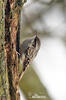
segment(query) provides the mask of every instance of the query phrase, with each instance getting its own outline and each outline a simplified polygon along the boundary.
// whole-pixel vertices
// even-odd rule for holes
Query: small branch
[[[21,80],[24,74],[23,70],[19,75],[19,82]]]

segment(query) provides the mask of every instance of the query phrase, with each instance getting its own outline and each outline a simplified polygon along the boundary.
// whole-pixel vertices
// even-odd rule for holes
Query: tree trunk
[[[4,99],[9,100],[20,100],[19,85],[19,73],[17,72],[19,72],[18,68],[19,69],[18,67],[19,63],[18,65],[19,61],[18,59],[19,57],[18,52],[19,52],[20,36],[20,17],[21,9],[23,5],[26,1],[27,0],[23,1],[25,0],[21,1],[23,0],[0,0],[0,96],[1,96],[0,99],[2,99],[1,97],[3,96],[7,97]]]
[[[20,35],[20,18],[21,8],[23,5],[22,0],[7,0],[6,6],[5,9],[5,50],[6,62],[6,66],[7,72],[6,70],[7,74],[7,82],[8,94],[8,98],[9,96],[8,100],[20,100],[19,85],[19,75],[18,71],[19,73],[18,68],[19,70],[18,65],[19,65],[18,62],[18,53],[16,52],[19,52],[19,41],[20,37],[19,39]]]
[[[16,4],[15,6],[16,2],[16,0],[7,0],[5,11],[5,43],[6,57],[7,66],[8,80],[9,88],[8,86],[9,92],[9,99],[12,100],[20,100],[19,87],[18,82],[19,84],[18,69],[18,57],[16,49],[17,34],[18,29],[19,15],[20,15],[19,10],[18,8],[18,11],[16,6],[15,8]]]

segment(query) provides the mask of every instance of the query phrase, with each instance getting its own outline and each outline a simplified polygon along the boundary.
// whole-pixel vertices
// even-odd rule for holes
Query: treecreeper
[[[40,48],[40,43],[41,45],[39,37],[37,36],[37,32],[34,36],[23,41],[23,42],[20,46],[20,60],[22,60],[23,64],[23,68],[20,74],[19,75],[19,79],[21,79],[24,73],[29,66],[32,62],[36,56]]]

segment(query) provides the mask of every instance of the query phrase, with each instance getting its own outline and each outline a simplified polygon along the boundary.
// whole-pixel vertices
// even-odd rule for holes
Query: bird
[[[36,32],[34,36],[23,41],[23,42],[20,46],[20,57],[23,63],[23,68],[20,74],[19,75],[20,80],[21,79],[24,73],[29,66],[37,55],[38,52],[40,48],[41,42],[40,44],[40,39],[37,34]]]

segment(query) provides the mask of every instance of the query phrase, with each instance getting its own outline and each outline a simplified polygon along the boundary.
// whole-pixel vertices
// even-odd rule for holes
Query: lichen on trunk
[[[5,27],[4,29],[5,24],[4,20],[5,16],[5,11],[4,13],[5,9],[5,2],[2,0],[0,2],[0,95],[2,98],[5,94],[6,97],[6,73],[5,60],[5,45],[4,47],[5,39]]]

